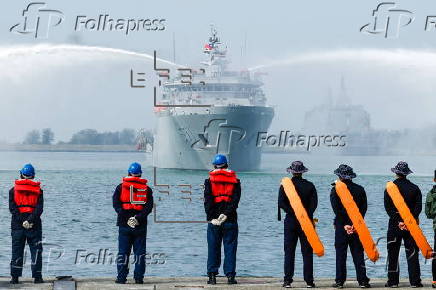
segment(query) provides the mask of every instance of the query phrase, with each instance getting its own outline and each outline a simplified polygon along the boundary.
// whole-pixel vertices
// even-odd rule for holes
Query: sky
[[[134,52],[152,55],[155,49],[159,57],[196,68],[203,59],[202,48],[208,37],[211,23],[215,25],[222,40],[228,47],[234,69],[252,68],[260,66],[259,70],[266,73],[264,90],[269,104],[275,107],[276,115],[271,129],[276,131],[302,128],[305,112],[325,102],[329,90],[337,96],[342,76],[353,104],[361,105],[371,114],[371,124],[374,128],[396,130],[407,128],[422,128],[436,124],[436,85],[433,79],[436,68],[436,29],[425,30],[427,16],[436,15],[436,3],[430,0],[416,1],[397,1],[394,10],[405,10],[399,21],[402,26],[397,37],[393,29],[388,39],[382,34],[362,33],[360,27],[373,22],[372,12],[383,2],[370,0],[352,1],[186,1],[71,1],[61,0],[43,1],[48,9],[60,11],[64,19],[57,27],[50,27],[47,37],[35,38],[33,33],[22,34],[10,31],[11,27],[22,22],[24,10],[32,1],[3,1],[0,15],[0,141],[20,142],[29,130],[49,127],[54,130],[57,140],[68,140],[72,133],[84,128],[94,128],[101,131],[122,129],[126,127],[152,129],[154,124],[152,90],[156,81],[152,63],[148,58],[129,53]],[[91,31],[79,26],[79,31],[75,30],[76,19],[97,19],[106,14],[115,19],[164,19],[165,29],[161,31],[132,31],[126,35],[125,31]],[[130,88],[129,75],[131,70],[145,72],[146,88]],[[76,45],[117,49],[77,49]],[[53,24],[59,14],[51,12]],[[173,38],[177,53],[173,54]],[[412,16],[412,23],[405,25]]]

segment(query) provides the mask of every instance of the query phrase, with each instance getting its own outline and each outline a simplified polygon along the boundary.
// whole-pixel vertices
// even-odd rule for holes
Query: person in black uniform
[[[361,288],[370,288],[369,279],[366,274],[366,269],[364,257],[364,250],[362,245],[350,219],[337,193],[333,182],[333,187],[331,191],[330,198],[331,203],[335,216],[334,222],[335,230],[336,269],[336,277],[335,282],[332,286],[336,288],[343,288],[346,280],[347,273],[346,268],[347,249],[349,245],[356,272],[357,280]],[[362,215],[364,217],[367,210],[367,198],[366,193],[363,187],[353,182],[352,179],[356,177],[356,175],[351,167],[342,163],[334,172],[344,184],[345,183]]]
[[[207,229],[208,255],[207,264],[208,284],[216,284],[216,276],[220,267],[221,261],[221,245],[224,244],[224,263],[223,267],[224,273],[228,279],[228,284],[238,284],[235,278],[236,272],[236,257],[238,242],[238,233],[237,210],[241,194],[241,187],[240,180],[236,177],[236,173],[228,168],[227,158],[223,155],[219,154],[214,157],[213,164],[215,169],[209,172],[209,178],[204,181],[204,206],[208,221],[209,221]]]
[[[387,237],[388,263],[388,281],[385,287],[398,287],[399,281],[399,266],[398,261],[400,248],[403,239],[406,252],[409,275],[409,279],[411,286],[415,288],[419,287],[423,287],[420,276],[419,250],[413,238],[404,223],[386,189],[384,195],[384,205],[389,218]],[[395,173],[397,178],[393,181],[397,186],[406,203],[415,219],[419,222],[419,215],[422,210],[422,195],[419,187],[406,178],[412,172],[406,162],[400,161],[391,171]]]
[[[280,209],[283,209],[286,213],[284,224],[284,250],[285,254],[284,265],[284,282],[283,287],[290,288],[293,281],[294,270],[295,266],[295,249],[299,239],[303,258],[303,264],[304,279],[307,284],[307,288],[311,288],[315,287],[313,273],[313,250],[308,241],[297,219],[282,185],[279,187],[278,204],[278,220],[281,220],[281,213]],[[302,174],[308,171],[301,161],[294,161],[286,171],[293,174],[292,181],[310,219],[313,219],[314,210],[316,210],[318,201],[316,187],[309,181],[302,178]]]

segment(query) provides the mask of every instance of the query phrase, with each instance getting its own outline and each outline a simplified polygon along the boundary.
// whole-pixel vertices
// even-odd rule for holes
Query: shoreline
[[[217,277],[217,285],[206,285],[207,277],[146,277],[144,279],[144,284],[135,284],[131,278],[123,285],[114,283],[115,278],[104,277],[86,278],[75,278],[72,280],[57,280],[54,278],[46,278],[44,284],[33,284],[32,279],[28,278],[21,279],[18,288],[31,289],[78,289],[83,290],[106,289],[151,289],[155,290],[162,289],[221,289],[225,290],[230,289],[282,289],[282,278],[266,277],[237,277],[238,284],[234,285],[226,285],[226,277]],[[320,278],[315,280],[316,288],[325,289],[335,289],[330,286],[334,283],[334,278]],[[382,288],[386,289],[384,285],[387,279],[375,278],[370,281],[373,289]],[[16,285],[9,285],[9,277],[0,277],[0,288],[4,289],[6,288],[17,289]],[[296,278],[292,285],[294,289],[305,289],[306,283],[300,278]],[[410,289],[409,281],[402,277],[398,289]],[[354,280],[350,279],[345,284],[346,288],[359,288],[358,283]],[[423,279],[424,287],[431,288],[431,279]]]
[[[136,145],[76,145],[70,144],[48,145],[36,145],[14,144],[0,144],[0,152],[132,152],[145,153],[145,151],[137,150]]]

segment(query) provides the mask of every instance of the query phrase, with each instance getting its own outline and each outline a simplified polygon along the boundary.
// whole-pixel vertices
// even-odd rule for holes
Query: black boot
[[[216,275],[214,273],[210,273],[208,274],[209,280],[208,278],[207,284],[215,285],[216,283]]]
[[[228,284],[237,284],[237,281],[235,280],[235,276],[229,276],[227,277],[228,279]]]
[[[115,283],[120,284],[126,284],[126,280],[122,280],[117,278],[115,281]]]
[[[36,277],[38,278],[34,278],[34,282],[35,284],[39,284],[44,283],[44,281],[42,277]]]
[[[19,282],[19,278],[17,277],[11,277],[10,284],[18,284]]]

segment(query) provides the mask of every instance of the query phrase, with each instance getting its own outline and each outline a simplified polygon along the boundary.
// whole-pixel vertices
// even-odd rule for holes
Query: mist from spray
[[[131,89],[128,85],[128,71],[136,66],[146,72],[147,76],[153,75],[153,55],[120,49],[90,46],[41,44],[33,46],[18,46],[0,47],[0,85],[2,89],[2,96],[0,100],[0,139],[21,140],[26,132],[35,128],[51,127],[65,140],[75,131],[85,128],[94,128],[104,130],[113,130],[125,127],[152,127],[153,115],[147,113],[153,106],[151,91]],[[314,52],[292,55],[280,60],[266,60],[263,65],[250,67],[251,71],[261,70],[269,73],[265,86],[270,103],[277,105],[275,121],[277,130],[283,130],[283,124],[292,124],[293,128],[300,129],[306,112],[321,102],[329,86],[336,84],[343,73],[347,76],[346,81],[356,105],[362,103],[372,116],[376,128],[393,128],[436,123],[435,117],[428,108],[434,107],[434,93],[436,89],[433,78],[436,67],[436,51],[361,49],[343,49],[334,51]],[[186,67],[160,58],[156,60],[164,67]],[[386,115],[386,109],[380,106],[381,103],[389,103],[392,116]],[[25,114],[27,122],[23,123],[16,122],[16,115]],[[298,102],[300,95],[304,95],[304,102]],[[121,116],[119,112],[126,112],[127,116]],[[412,114],[420,118],[408,118]],[[141,104],[132,107],[132,103]],[[410,102],[410,95],[415,99]],[[406,105],[408,112],[403,110]],[[292,108],[292,114],[287,113]]]
[[[78,61],[100,56],[107,57],[114,57],[125,56],[148,60],[153,60],[154,58],[152,55],[125,50],[112,48],[91,46],[71,45],[62,45],[40,44],[41,45],[29,46],[20,46],[0,47],[0,61],[16,57],[29,57],[33,55],[60,55],[67,58],[78,54],[82,57],[74,60]],[[160,58],[156,58],[157,61],[163,63],[173,66],[180,67],[184,66]]]
[[[279,60],[270,60],[265,64],[257,65],[249,68],[248,70],[253,71],[261,69],[267,69],[277,67],[281,67],[301,64],[334,62],[350,61],[354,63],[364,63],[373,66],[382,66],[387,65],[400,66],[409,65],[429,69],[436,69],[436,51],[425,51],[398,49],[393,50],[371,49],[345,49],[341,50],[320,52],[313,52],[293,55]]]
[[[156,77],[156,73],[153,68],[153,55],[120,49],[93,46],[40,44],[42,45],[5,46],[0,47],[0,85],[1,89],[0,108],[0,141],[20,142],[27,131],[49,127],[54,129],[57,139],[67,140],[72,133],[78,130],[86,128],[95,128],[101,130],[116,130],[126,127],[133,128],[152,127],[152,116],[146,112],[152,111],[152,102],[150,87]],[[128,76],[131,69],[146,73],[147,79],[147,87],[143,90],[134,90],[130,88]],[[184,66],[157,57],[158,67],[175,68]],[[136,116],[135,122],[129,115]],[[142,105],[131,106],[135,102]],[[123,118],[113,118],[114,114]]]
[[[273,124],[276,130],[283,130],[283,124],[291,124],[295,127],[300,128],[304,126],[305,113],[318,106],[328,105],[328,89],[332,87],[339,87],[339,80],[344,76],[348,90],[348,94],[354,105],[363,106],[370,115],[372,128],[378,130],[393,130],[401,136],[396,143],[391,145],[393,151],[397,147],[398,152],[421,153],[435,152],[436,138],[436,116],[433,110],[436,106],[434,74],[436,73],[436,51],[428,50],[417,50],[397,49],[393,50],[375,49],[344,49],[335,51],[311,52],[293,55],[277,60],[266,60],[263,64],[250,67],[251,73],[259,70],[269,73],[268,85],[273,100],[275,95],[295,96],[294,101],[290,107],[277,106],[276,114],[281,116],[280,121]],[[342,93],[337,89],[333,96],[333,103],[337,102],[337,97]],[[320,124],[311,124],[314,128]],[[287,113],[292,109],[292,114]],[[275,88],[281,86],[280,90]]]

